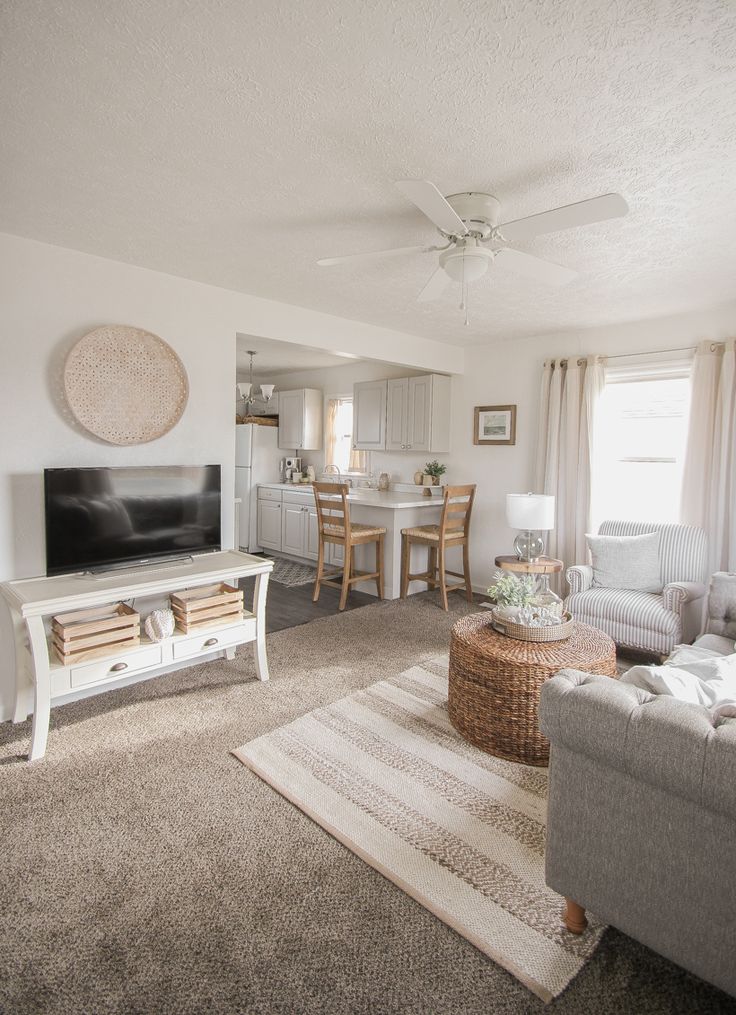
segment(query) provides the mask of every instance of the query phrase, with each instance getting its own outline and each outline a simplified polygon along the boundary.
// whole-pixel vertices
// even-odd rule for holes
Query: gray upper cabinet
[[[279,432],[278,445],[280,449],[292,450],[321,450],[323,438],[323,399],[321,390],[306,388],[279,392]]]
[[[387,450],[406,450],[407,440],[409,389],[409,378],[399,378],[387,381],[387,411],[386,442],[385,446]]]
[[[435,453],[449,452],[450,446],[450,391],[451,379],[443,375],[432,374],[388,380],[387,417],[386,429],[387,437],[386,450],[408,450]]]
[[[387,380],[355,383],[353,390],[353,447],[358,450],[383,450],[386,446],[386,422]]]

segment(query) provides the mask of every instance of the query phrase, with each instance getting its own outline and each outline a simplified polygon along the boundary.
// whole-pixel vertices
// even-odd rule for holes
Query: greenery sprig
[[[487,589],[487,593],[490,599],[500,606],[509,606],[524,607],[531,605],[535,592],[535,578],[531,575],[525,575],[519,578],[513,574],[499,570],[494,573],[495,584]]]

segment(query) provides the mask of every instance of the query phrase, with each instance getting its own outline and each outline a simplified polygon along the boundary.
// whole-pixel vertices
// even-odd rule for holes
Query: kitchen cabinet
[[[387,380],[356,383],[353,388],[353,448],[359,450],[383,450],[386,446],[386,422]]]
[[[282,509],[281,551],[294,556],[303,557],[305,549],[305,521],[306,507],[302,504],[283,502]]]
[[[387,450],[406,450],[407,438],[409,390],[409,378],[390,379],[387,383],[387,409],[386,442],[385,446]]]
[[[449,451],[449,416],[450,378],[439,375],[426,375],[409,378],[408,386],[406,443],[408,450],[431,452]]]
[[[262,548],[278,551],[282,550],[282,505],[281,500],[261,499],[259,494],[257,523],[258,543]]]
[[[444,375],[427,374],[412,377],[391,379],[383,383],[387,384],[385,439],[385,450],[408,450],[435,453],[448,452],[450,447],[450,378]]]
[[[317,389],[305,388],[279,392],[279,432],[278,445],[280,449],[301,451],[306,450],[321,450],[323,439],[323,393]]]
[[[344,544],[327,543],[325,546],[325,554],[327,563],[336,567],[342,567],[344,564]]]
[[[306,498],[302,495],[283,492],[281,552],[304,559],[317,560],[319,539],[316,507],[312,498]]]
[[[305,557],[316,561],[318,559],[319,539],[319,532],[316,508],[310,507],[307,512]]]

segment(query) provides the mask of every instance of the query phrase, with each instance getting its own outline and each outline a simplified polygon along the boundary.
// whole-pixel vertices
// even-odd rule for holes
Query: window
[[[352,450],[353,416],[353,397],[335,397],[327,400],[327,408],[325,451],[325,465],[336,465],[342,473],[368,474],[368,452]]]
[[[688,365],[677,367],[671,364],[666,368],[644,370],[637,376],[631,368],[607,371],[606,385],[597,409],[596,422],[592,509],[596,527],[604,518],[666,522],[679,522],[680,498],[688,421],[690,386]]]

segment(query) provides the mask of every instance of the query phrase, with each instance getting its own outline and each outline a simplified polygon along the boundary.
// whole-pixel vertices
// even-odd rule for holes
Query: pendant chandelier
[[[256,395],[253,383],[253,358],[256,354],[256,351],[248,350],[248,354],[250,358],[249,373],[249,382],[240,382],[237,386],[240,397],[244,399],[246,409],[253,405],[256,400]],[[273,394],[275,385],[271,384],[260,384],[260,396],[264,402],[268,403],[271,399]]]

